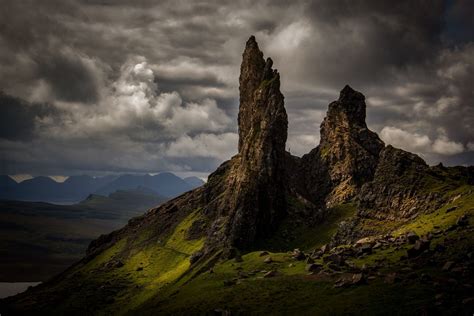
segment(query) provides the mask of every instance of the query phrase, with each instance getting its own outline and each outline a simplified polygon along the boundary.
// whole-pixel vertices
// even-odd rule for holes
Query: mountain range
[[[0,176],[0,199],[15,200],[32,201],[57,202],[61,203],[68,202],[79,202],[86,198],[90,194],[95,194],[107,196],[112,193],[118,190],[133,190],[139,187],[148,189],[159,195],[168,198],[174,197],[204,184],[202,180],[196,177],[181,178],[171,173],[161,173],[153,176],[149,175],[134,175],[128,174],[117,176],[91,177],[86,175],[69,177],[63,182],[57,182],[48,177],[42,176],[35,177],[18,183],[8,176],[4,175]]]
[[[251,35],[244,49],[239,80],[240,102],[238,120],[239,134],[238,153],[209,176],[207,183],[130,220],[126,226],[91,242],[84,258],[54,278],[21,294],[1,301],[0,310],[4,314],[160,314],[164,315],[215,314],[219,315],[248,314],[375,315],[396,314],[471,315],[473,310],[474,232],[469,220],[474,213],[474,167],[429,166],[417,155],[387,145],[367,127],[365,96],[347,85],[341,90],[338,100],[330,103],[320,130],[321,140],[318,146],[302,157],[293,156],[285,150],[288,122],[283,95],[280,90],[280,75],[269,58],[264,59],[255,38]]]

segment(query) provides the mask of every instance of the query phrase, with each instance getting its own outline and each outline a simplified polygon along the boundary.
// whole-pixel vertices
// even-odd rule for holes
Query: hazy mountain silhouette
[[[138,188],[147,189],[152,192],[166,198],[174,197],[201,185],[205,182],[195,177],[191,177],[185,180],[171,173],[162,173],[154,176],[146,175],[125,175],[115,176],[93,177],[87,175],[75,176],[70,177],[61,183],[55,181],[48,177],[42,176],[35,177],[18,183],[6,175],[0,175],[0,199],[30,201],[59,202],[77,202],[83,200],[93,193],[106,196],[118,190],[134,190]]]

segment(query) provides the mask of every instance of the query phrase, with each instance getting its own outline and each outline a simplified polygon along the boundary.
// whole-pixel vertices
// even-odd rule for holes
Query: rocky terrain
[[[207,183],[133,219],[123,228],[92,242],[85,258],[48,282],[1,302],[0,312],[5,315],[18,313],[89,314],[260,314],[434,314],[471,315],[474,309],[473,270],[474,228],[469,224],[474,211],[474,171],[472,167],[430,167],[420,157],[385,144],[365,125],[366,108],[364,95],[347,86],[342,89],[338,100],[331,103],[321,127],[321,144],[300,159],[285,151],[288,125],[283,96],[280,91],[280,76],[270,58],[264,59],[253,35],[246,44],[240,73],[239,143],[238,154],[222,164],[209,178]]]

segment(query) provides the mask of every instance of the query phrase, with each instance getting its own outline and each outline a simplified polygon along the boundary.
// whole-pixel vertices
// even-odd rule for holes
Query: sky
[[[430,164],[474,165],[474,2],[469,0],[449,1],[341,1],[190,1],[56,0],[34,1],[0,0],[0,173],[6,174],[67,176],[76,174],[151,173],[170,171],[180,174],[206,175],[237,152],[238,76],[245,42],[253,33],[265,55],[272,58],[281,75],[281,86],[289,119],[288,151],[300,157],[319,144],[319,126],[330,102],[337,99],[340,90],[347,84],[366,95],[368,127],[380,135],[384,142],[418,154]]]

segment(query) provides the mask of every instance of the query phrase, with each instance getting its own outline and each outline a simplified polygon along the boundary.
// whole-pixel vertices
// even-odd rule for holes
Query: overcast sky
[[[289,115],[289,139],[287,145],[293,154],[303,155],[319,143],[319,127],[329,103],[337,98],[340,91],[347,83],[367,97],[368,124],[385,142],[420,155],[431,164],[474,164],[474,2],[469,0],[453,1],[257,1],[157,1],[81,0],[34,1],[0,0],[0,142],[1,173],[45,175],[98,174],[113,172],[152,172],[168,171],[204,175],[237,152],[238,77],[242,51],[249,36],[254,33],[265,56],[270,56],[281,75],[285,105]]]

